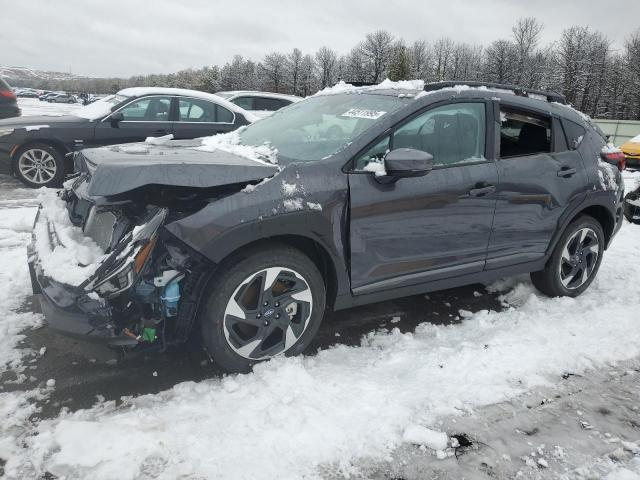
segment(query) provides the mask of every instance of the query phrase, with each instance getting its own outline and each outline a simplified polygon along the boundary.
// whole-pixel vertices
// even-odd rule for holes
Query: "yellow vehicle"
[[[640,168],[640,135],[636,136],[619,147],[625,155],[626,166],[633,168]]]

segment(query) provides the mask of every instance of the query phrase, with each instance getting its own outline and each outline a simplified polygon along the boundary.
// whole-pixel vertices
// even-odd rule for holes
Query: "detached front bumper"
[[[27,248],[28,261],[33,291],[39,300],[47,325],[57,332],[91,341],[113,346],[133,345],[137,344],[136,340],[122,334],[114,317],[119,311],[113,307],[120,301],[119,296],[127,294],[134,281],[133,269],[136,256],[155,234],[157,229],[163,221],[166,211],[158,210],[149,222],[138,227],[123,237],[113,250],[100,264],[92,275],[80,285],[75,286],[57,281],[45,273],[37,248],[39,241],[48,241],[52,250],[60,244],[56,234],[56,226],[38,211],[35,222],[31,241]],[[42,232],[48,232],[48,238],[44,239],[37,238],[38,233],[44,236]]]
[[[44,273],[36,249],[36,234],[32,233],[32,242],[27,246],[28,262],[33,292],[39,300],[47,325],[54,330],[70,335],[92,340],[108,342],[117,338],[112,325],[110,308],[100,300],[91,297],[89,293],[80,288],[64,284],[47,277]],[[35,223],[48,221],[38,214]]]

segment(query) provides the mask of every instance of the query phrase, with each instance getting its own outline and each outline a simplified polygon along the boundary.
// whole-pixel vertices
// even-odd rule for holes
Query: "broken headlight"
[[[95,291],[103,297],[110,297],[130,288],[133,284],[136,275],[142,270],[154,247],[157,239],[156,232],[163,223],[167,213],[167,209],[157,209],[151,214],[151,218],[146,222],[136,227],[119,242],[113,252],[96,271],[96,273],[81,286],[86,291]]]

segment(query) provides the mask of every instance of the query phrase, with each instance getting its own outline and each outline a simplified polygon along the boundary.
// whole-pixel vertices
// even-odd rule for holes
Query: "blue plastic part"
[[[163,294],[161,297],[165,311],[165,315],[168,317],[176,316],[178,309],[178,303],[181,295],[180,294],[179,280],[173,280],[165,286]]]

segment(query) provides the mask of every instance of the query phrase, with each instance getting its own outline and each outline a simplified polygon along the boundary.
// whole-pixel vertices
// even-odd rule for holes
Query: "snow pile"
[[[50,126],[48,125],[30,125],[32,126],[27,126],[23,128],[27,131],[36,131],[45,128],[50,128]]]
[[[431,449],[443,451],[447,448],[448,437],[446,433],[429,429],[419,425],[409,425],[404,431],[402,438],[404,442],[419,445],[423,445]]]
[[[604,154],[622,153],[622,151],[612,143],[607,143],[604,147],[603,145],[601,152]]]
[[[168,134],[168,135],[156,137],[148,137],[145,139],[145,143],[151,145],[161,145],[166,144],[166,143],[174,138],[173,134]]]
[[[254,373],[198,382],[186,382],[158,394],[126,399],[120,407],[111,401],[40,423],[37,435],[28,437],[24,457],[8,459],[7,469],[31,462],[41,470],[69,478],[132,479],[158,472],[160,478],[321,479],[320,467],[334,464],[342,472],[350,472],[359,458],[382,459],[402,443],[406,432],[421,433],[411,426],[433,426],[441,416],[465,414],[480,406],[507,400],[569,372],[576,372],[640,355],[640,331],[637,327],[637,313],[640,308],[640,283],[628,281],[640,277],[636,251],[627,247],[640,241],[640,230],[626,224],[606,253],[599,275],[586,293],[577,298],[546,298],[536,293],[529,282],[516,284],[518,306],[501,312],[479,311],[455,325],[422,324],[412,333],[382,330],[363,337],[360,347],[336,346],[310,357],[280,358],[255,366]]]
[[[31,293],[31,284],[26,262],[26,250],[25,246],[29,240],[34,218],[37,208],[27,208],[3,209],[0,219],[0,281],[0,341],[0,373],[6,368],[19,369],[21,358],[24,352],[15,348],[24,337],[20,332],[28,328],[33,328],[39,326],[41,322],[41,316],[31,312],[16,312],[21,306],[27,295]],[[4,404],[4,400],[0,400],[0,406]]]
[[[373,160],[375,161],[369,161],[362,170],[369,172],[374,172],[375,176],[379,177],[387,175],[383,159],[379,161]]]
[[[330,87],[326,87],[313,95],[314,96],[335,95],[345,93],[365,93],[378,90],[423,90],[425,84],[423,80],[412,80],[392,81],[387,78],[379,84],[375,85],[359,87],[340,81],[335,85]]]
[[[96,269],[105,256],[103,250],[90,238],[84,235],[81,229],[71,224],[65,204],[54,192],[46,191],[38,196],[41,203],[40,218],[35,227],[36,241],[36,250],[45,274],[56,281],[74,286],[78,285],[88,278]],[[56,244],[52,245],[50,238],[52,236],[57,238]]]
[[[122,152],[130,154],[145,154],[149,152],[150,148],[144,144],[133,143],[131,144],[126,144],[113,147],[113,150]]]
[[[240,134],[243,129],[241,128],[232,132],[202,138],[202,146],[196,148],[199,150],[214,152],[212,151],[221,150],[239,156],[263,163],[277,164],[277,150],[266,144],[259,146],[240,145]]]

